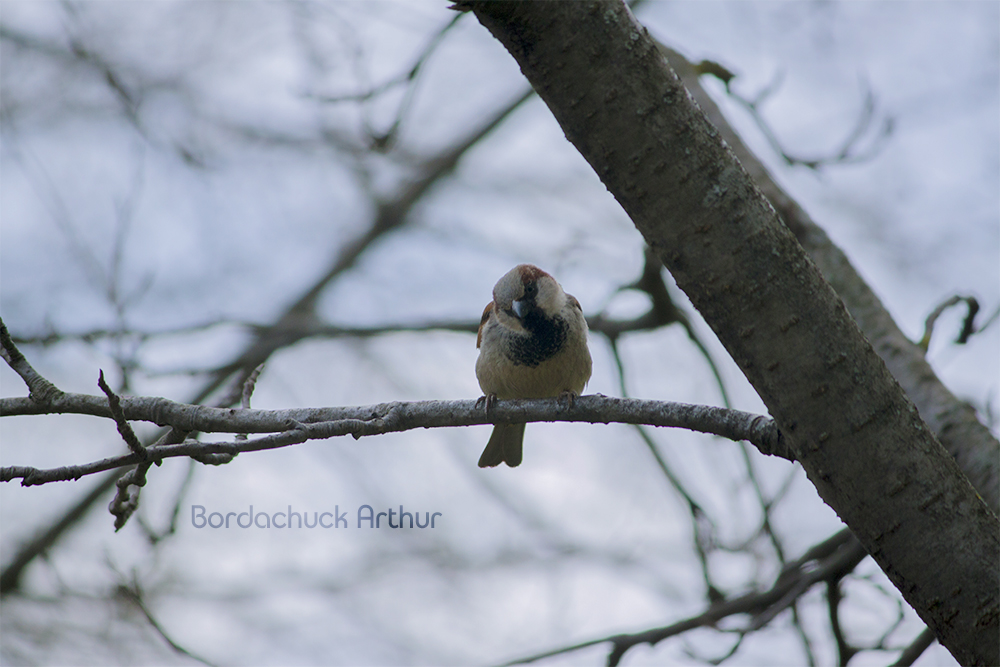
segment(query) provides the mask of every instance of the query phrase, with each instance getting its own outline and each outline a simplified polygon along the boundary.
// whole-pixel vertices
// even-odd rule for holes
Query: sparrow
[[[591,376],[592,361],[587,342],[588,328],[578,299],[565,293],[554,277],[534,265],[522,264],[512,269],[497,282],[493,290],[493,300],[484,310],[478,332],[476,372],[488,413],[498,399],[566,397],[570,402],[582,392]],[[478,467],[493,467],[505,462],[510,468],[521,464],[525,424],[496,424],[478,463]]]

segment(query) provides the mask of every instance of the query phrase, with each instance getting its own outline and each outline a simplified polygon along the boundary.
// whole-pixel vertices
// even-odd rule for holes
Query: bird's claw
[[[477,409],[484,405],[485,405],[485,411],[487,416],[490,416],[490,414],[493,410],[497,401],[497,394],[488,394],[478,398],[475,406]]]
[[[562,403],[566,404],[566,406],[570,408],[574,407],[577,396],[575,392],[568,390],[563,390],[558,396],[558,400]]]

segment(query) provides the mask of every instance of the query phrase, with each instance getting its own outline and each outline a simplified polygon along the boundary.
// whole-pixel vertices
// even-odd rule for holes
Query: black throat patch
[[[567,338],[569,326],[562,318],[557,317],[551,318],[545,317],[537,310],[532,307],[521,321],[528,333],[512,336],[512,344],[507,355],[515,365],[521,365],[533,367],[554,356],[563,346]]]

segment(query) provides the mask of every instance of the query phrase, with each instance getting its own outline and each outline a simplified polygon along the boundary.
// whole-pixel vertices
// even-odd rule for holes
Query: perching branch
[[[770,417],[716,407],[592,395],[579,397],[570,405],[556,398],[548,399],[498,401],[488,417],[475,400],[393,402],[369,406],[270,410],[242,410],[183,404],[156,397],[121,397],[121,407],[127,419],[205,433],[270,434],[256,439],[210,442],[187,439],[177,444],[158,444],[146,448],[143,454],[132,453],[85,464],[44,470],[23,466],[4,467],[0,473],[0,482],[21,479],[24,486],[79,479],[84,476],[140,463],[152,463],[178,456],[234,455],[243,452],[280,448],[314,440],[350,435],[356,438],[413,429],[544,421],[641,424],[680,428],[751,442],[763,453],[793,459]],[[106,401],[96,396],[67,393],[66,399],[46,413],[86,414],[113,419]],[[17,410],[29,399],[1,399],[3,415],[26,414]]]

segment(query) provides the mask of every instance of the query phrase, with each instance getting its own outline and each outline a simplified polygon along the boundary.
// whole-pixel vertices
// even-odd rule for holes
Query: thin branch
[[[892,667],[910,667],[936,639],[935,635],[929,628],[925,628],[909,646],[901,652],[899,657]]]
[[[978,301],[974,297],[955,295],[938,305],[928,316],[925,321],[924,333],[918,344],[926,353],[929,347],[935,325],[938,319],[945,310],[961,303],[967,304],[968,311],[964,319],[961,331],[955,342],[959,344],[965,344],[976,331],[974,320],[980,308]]]
[[[773,95],[780,86],[783,76],[779,71],[773,80],[750,99],[732,90],[731,83],[735,75],[719,65],[710,61],[703,61],[693,67],[700,74],[711,74],[723,81],[729,96],[745,108],[775,152],[790,166],[801,165],[814,170],[830,165],[856,164],[870,160],[877,155],[894,129],[894,118],[888,117],[883,119],[867,147],[859,147],[866,134],[871,134],[877,105],[874,94],[867,82],[862,81],[864,100],[854,126],[842,142],[839,149],[826,156],[815,158],[805,158],[792,155],[782,145],[774,130],[763,116],[762,109],[763,103]]]
[[[129,519],[138,509],[141,491],[147,481],[146,475],[154,462],[159,466],[163,462],[159,460],[153,461],[147,455],[148,449],[144,449],[141,453],[129,455],[135,456],[138,460],[132,468],[113,481],[117,491],[108,508],[109,512],[115,517],[114,527],[116,532],[123,528]],[[170,427],[158,439],[153,446],[160,446],[181,443],[188,437],[189,432]],[[229,457],[223,462],[228,462],[233,457]],[[211,461],[202,461],[209,464]]]
[[[171,638],[149,609],[144,600],[144,595],[137,579],[133,578],[132,585],[120,585],[117,591],[120,596],[134,605],[142,614],[159,636],[177,653],[188,657],[209,667],[214,667],[214,664],[192,652],[179,644]]]
[[[424,64],[450,29],[454,27],[462,15],[456,15],[440,30],[434,35],[410,69],[406,72],[398,75],[364,92],[335,95],[306,94],[306,97],[310,97],[324,103],[339,103],[353,101],[367,101],[382,94],[395,87],[412,81],[416,78]]]
[[[241,400],[241,409],[250,409],[251,398],[258,378],[263,369],[265,364],[262,363],[256,367],[246,380],[243,385]]]
[[[392,124],[384,132],[376,133],[366,115],[365,120],[366,132],[370,138],[370,149],[382,153],[389,152],[398,138],[400,126],[410,110],[418,82],[418,76],[426,62],[434,52],[447,34],[457,23],[462,15],[457,15],[432,37],[432,38],[409,71],[363,93],[351,95],[328,97],[316,96],[321,101],[331,103],[349,101],[359,101],[366,102],[399,85],[405,85],[402,97],[398,105]]]
[[[840,588],[840,578],[831,578],[827,583],[827,594],[828,612],[830,620],[830,626],[836,642],[838,657],[838,665],[845,667],[858,650],[847,641],[844,635],[840,620],[840,603],[843,598]]]
[[[98,385],[107,396],[108,400],[109,409],[120,433],[130,451],[134,454],[141,456],[144,454],[145,449],[128,422],[121,408],[120,399],[110,388],[107,384],[104,377],[103,370],[99,370],[99,374]]]
[[[146,484],[147,480],[146,476],[153,462],[146,461],[145,450],[142,455],[138,464],[119,478],[116,482],[117,492],[109,507],[109,511],[115,518],[114,527],[116,532],[123,528],[131,516],[138,508],[141,490]],[[133,453],[132,457],[139,457]]]
[[[758,619],[773,617],[791,605],[798,597],[791,597],[791,593],[796,592],[800,595],[811,587],[843,572],[849,571],[867,556],[863,548],[850,532],[845,530],[812,548],[779,576],[769,590],[752,591],[736,598],[712,604],[702,613],[666,626],[632,634],[617,634],[587,641],[504,663],[501,667],[528,663],[610,642],[612,646],[607,661],[610,666],[618,665],[626,652],[632,647],[646,643],[652,646],[665,639],[682,634],[696,628],[715,626],[720,620],[736,615],[751,615],[751,623],[741,632],[747,633],[764,626]]]
[[[414,333],[444,331],[476,334],[480,320],[463,320],[432,320],[414,323],[389,323],[371,326],[345,326],[319,321],[306,321],[292,322],[283,330],[287,335],[299,341],[312,338],[353,338],[364,339],[403,332]],[[599,314],[587,318],[589,330],[614,338],[626,333],[649,331],[669,324],[678,320],[662,318],[655,303],[648,312],[635,318],[625,320],[611,319]],[[135,338],[137,343],[143,343],[160,338],[198,333],[218,327],[230,326],[243,328],[256,335],[265,335],[274,327],[246,321],[228,320],[215,320],[181,327],[147,331],[129,331],[128,335]],[[86,331],[60,333],[52,330],[32,335],[11,335],[15,344],[47,347],[66,341],[80,341],[88,344],[122,336],[121,330],[94,329]]]
[[[65,394],[53,384],[37,373],[13,342],[1,317],[0,320],[0,355],[8,364],[24,381],[29,391],[28,400],[38,405],[45,405],[52,401],[62,398]],[[5,414],[0,407],[0,415]]]
[[[712,547],[712,536],[716,530],[715,522],[694,498],[664,459],[651,436],[642,425],[637,424],[633,426],[653,457],[664,476],[673,488],[684,500],[691,515],[691,523],[693,531],[693,544],[700,564],[708,598],[713,601],[723,596],[712,581],[708,560],[708,554]],[[615,337],[608,337],[618,373],[620,389],[623,396],[628,397],[624,366]]]
[[[243,384],[240,405],[241,409],[248,410],[251,406],[251,398],[258,378],[265,364],[263,363],[256,367]],[[236,435],[236,441],[246,441],[249,435],[245,433],[240,433]]]

